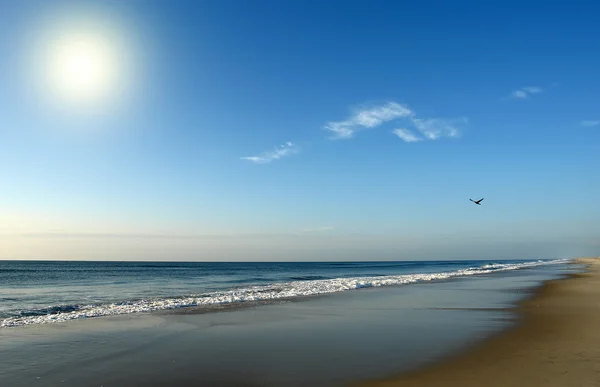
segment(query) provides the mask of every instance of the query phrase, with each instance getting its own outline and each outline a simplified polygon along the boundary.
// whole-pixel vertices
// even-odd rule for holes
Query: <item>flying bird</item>
[[[475,201],[471,199],[469,199],[469,200],[478,205],[482,205],[479,203],[484,199],[482,198],[480,199],[476,201]]]

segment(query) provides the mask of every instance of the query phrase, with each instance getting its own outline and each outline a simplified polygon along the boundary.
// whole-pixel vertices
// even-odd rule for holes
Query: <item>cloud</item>
[[[396,135],[401,139],[406,142],[415,142],[422,141],[423,139],[416,135],[411,131],[407,129],[403,129],[401,128],[399,129],[394,129],[393,132]]]
[[[513,91],[511,95],[515,98],[527,98],[527,92],[526,92],[522,90],[516,90],[518,91]]]
[[[297,145],[291,142],[286,142],[285,144],[277,146],[274,150],[263,153],[255,156],[251,156],[241,157],[242,160],[250,161],[256,164],[266,164],[284,157],[299,153],[301,149]]]
[[[416,142],[424,140],[434,140],[444,137],[459,137],[461,133],[459,127],[467,122],[467,118],[454,118],[450,119],[442,118],[417,118],[417,114],[405,105],[392,101],[379,106],[373,106],[355,111],[350,117],[343,121],[336,121],[328,122],[324,128],[333,133],[332,139],[348,139],[353,138],[356,132],[363,129],[375,128],[388,122],[393,122],[401,121],[404,127],[392,130],[391,132],[406,142]],[[406,126],[413,126],[414,130],[406,128]],[[416,129],[423,137],[415,133]]]
[[[325,129],[333,132],[332,138],[337,139],[348,139],[354,137],[355,132],[364,129],[374,128],[382,124],[399,118],[413,115],[413,112],[405,106],[394,102],[389,102],[383,105],[365,108],[356,110],[350,117],[343,121],[335,121],[329,122],[325,125]]]
[[[533,86],[531,87],[527,87],[521,88],[528,93],[533,94],[540,93],[544,90],[542,88]]]
[[[543,92],[543,89],[539,87],[535,86],[529,86],[527,87],[523,87],[518,90],[513,91],[511,94],[512,97],[518,99],[525,99],[529,97],[530,95],[539,93]]]
[[[581,122],[581,126],[587,127],[591,127],[600,125],[600,120],[586,120]]]
[[[447,119],[441,119],[437,118],[427,119],[415,119],[412,120],[415,127],[422,133],[424,137],[430,140],[435,140],[443,136],[450,137],[459,137],[461,133],[457,126],[462,123],[467,124],[467,118]]]

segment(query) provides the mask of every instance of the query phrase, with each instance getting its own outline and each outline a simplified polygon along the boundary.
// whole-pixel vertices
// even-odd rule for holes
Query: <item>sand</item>
[[[521,323],[514,328],[498,335],[464,352],[432,366],[385,380],[369,381],[358,385],[367,387],[418,386],[502,387],[513,386],[554,386],[558,387],[575,386],[581,387],[600,386],[600,258],[582,258],[576,262],[588,264],[586,273],[572,275],[567,278],[548,282],[541,287],[534,297],[524,301],[517,308],[522,318]]]

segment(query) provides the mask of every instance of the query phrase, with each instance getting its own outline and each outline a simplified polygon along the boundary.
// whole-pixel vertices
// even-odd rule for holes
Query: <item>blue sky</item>
[[[474,2],[308,1],[164,1],[93,2],[14,0],[0,4],[0,182],[0,259],[88,259],[275,260],[527,258],[600,254],[599,188],[600,96],[599,5],[589,2]],[[114,61],[120,66],[119,81],[103,103],[83,105],[74,100],[61,100],[38,81],[48,65],[40,50],[55,31],[68,31],[73,25],[109,36],[121,50]],[[468,199],[484,197],[483,206],[474,206]]]

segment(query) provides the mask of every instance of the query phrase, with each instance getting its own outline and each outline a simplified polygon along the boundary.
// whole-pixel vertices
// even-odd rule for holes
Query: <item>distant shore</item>
[[[523,319],[518,326],[485,341],[477,346],[437,364],[383,380],[366,381],[355,385],[365,387],[391,387],[434,386],[459,387],[554,386],[558,387],[575,386],[600,386],[600,258],[579,258],[574,263],[587,265],[585,273],[570,275],[564,279],[550,281],[541,286],[533,297],[521,302],[516,309]]]

